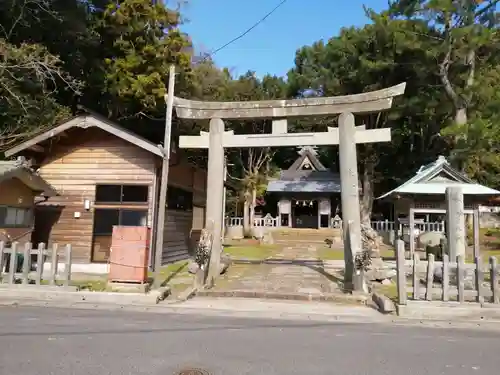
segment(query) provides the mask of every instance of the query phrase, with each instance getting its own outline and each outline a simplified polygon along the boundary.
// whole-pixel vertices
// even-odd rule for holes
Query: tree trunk
[[[253,188],[252,191],[251,200],[249,205],[250,211],[250,228],[253,228],[254,226],[255,212],[256,203],[256,199],[257,193],[255,188]]]
[[[464,107],[460,107],[455,110],[455,123],[459,125],[463,125],[467,123],[468,119],[467,113],[467,109],[464,105]]]
[[[251,226],[250,225],[251,220],[250,219],[250,212],[249,207],[250,209],[250,203],[248,197],[248,192],[245,192],[245,197],[243,207],[243,229],[244,235],[245,237],[249,235]]]
[[[371,227],[371,217],[374,198],[373,184],[375,168],[375,163],[369,161],[365,163],[363,170],[361,183],[362,191],[362,196],[360,202],[360,216],[361,224],[366,226]]]

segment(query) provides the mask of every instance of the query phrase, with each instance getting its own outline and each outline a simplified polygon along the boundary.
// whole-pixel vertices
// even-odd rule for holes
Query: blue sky
[[[361,26],[367,22],[363,9],[363,4],[378,11],[386,8],[388,0],[289,0],[282,7],[246,36],[217,53],[214,58],[218,65],[230,68],[234,75],[242,74],[249,70],[255,71],[259,77],[267,73],[283,76],[293,65],[296,50],[302,46],[337,35],[340,29],[347,26]],[[226,43],[246,30],[278,4],[280,0],[188,0],[188,4],[183,6],[183,13],[189,21],[181,28],[190,35],[197,50],[209,52]]]

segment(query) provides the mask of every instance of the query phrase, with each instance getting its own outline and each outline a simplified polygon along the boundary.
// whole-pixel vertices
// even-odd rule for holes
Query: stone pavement
[[[200,295],[270,298],[278,298],[304,300],[337,300],[337,296],[348,297],[343,291],[343,270],[331,265],[326,265],[319,259],[315,245],[297,244],[283,247],[280,252],[273,257],[280,260],[269,260],[265,263],[247,262],[237,262],[230,267],[227,273],[219,279],[215,287],[208,291],[201,292]],[[360,301],[357,296],[353,301]]]

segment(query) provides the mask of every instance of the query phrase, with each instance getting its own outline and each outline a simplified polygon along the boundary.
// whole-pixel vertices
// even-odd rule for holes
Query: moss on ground
[[[230,255],[234,259],[241,259],[262,260],[274,257],[279,253],[281,247],[274,245],[269,245],[261,244],[263,245],[243,246],[238,246],[232,245],[224,247],[224,252]]]

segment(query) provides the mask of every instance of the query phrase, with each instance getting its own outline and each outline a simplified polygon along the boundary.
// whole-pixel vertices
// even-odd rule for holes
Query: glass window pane
[[[99,235],[112,235],[113,226],[119,225],[119,210],[115,209],[95,209],[94,222],[94,234]]]
[[[146,185],[124,185],[122,192],[122,202],[137,203],[148,203],[148,193],[149,187]]]
[[[6,225],[6,219],[7,211],[7,207],[3,206],[0,206],[0,225]]]
[[[121,210],[120,225],[125,226],[147,226],[147,210]]]
[[[23,209],[16,209],[16,226],[21,226],[24,224],[25,220],[25,210]]]
[[[96,194],[95,201],[104,203],[113,202],[113,203],[121,201],[122,189],[121,185],[96,185]]]
[[[6,215],[5,224],[9,226],[14,226],[16,223],[17,209],[12,207],[7,207],[7,211]]]

